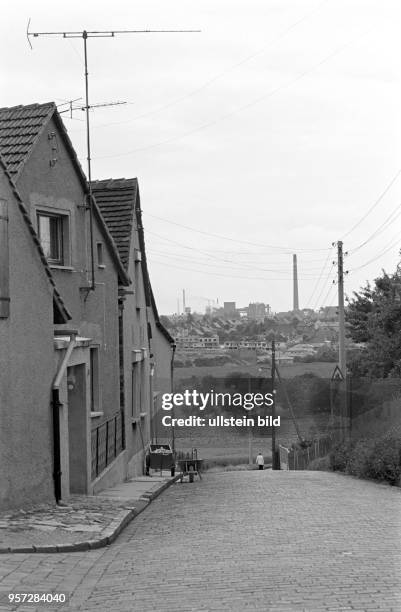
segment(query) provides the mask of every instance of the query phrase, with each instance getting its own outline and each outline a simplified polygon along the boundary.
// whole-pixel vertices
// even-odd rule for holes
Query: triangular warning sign
[[[336,365],[331,378],[332,381],[336,380],[340,380],[340,381],[344,380],[344,376],[339,366],[337,365]]]

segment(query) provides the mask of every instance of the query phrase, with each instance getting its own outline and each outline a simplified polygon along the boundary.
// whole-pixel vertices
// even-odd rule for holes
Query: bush
[[[351,444],[346,442],[340,442],[335,445],[329,454],[330,468],[333,471],[346,471],[349,462],[351,450]]]
[[[345,471],[350,474],[360,478],[369,478],[369,468],[374,451],[374,441],[367,439],[360,439],[352,449],[349,455]]]
[[[376,442],[374,446],[374,451],[370,460],[368,468],[368,477],[388,482],[393,485],[399,481],[401,474],[401,442],[399,438],[384,437]]]
[[[336,471],[341,471],[359,478],[373,479],[380,481],[384,481],[394,485],[398,483],[401,477],[401,439],[386,435],[376,441],[371,439],[360,439],[354,444],[346,442],[337,444],[332,450],[329,456],[329,465],[331,470]],[[323,468],[311,468],[314,469],[325,469]]]
[[[319,457],[309,462],[307,469],[309,470],[320,471],[330,471],[330,460],[329,456],[324,456],[326,457]]]

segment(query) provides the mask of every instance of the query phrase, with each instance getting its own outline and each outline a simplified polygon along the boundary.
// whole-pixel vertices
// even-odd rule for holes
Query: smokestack
[[[297,255],[293,253],[293,310],[295,311],[299,311],[299,307],[298,286],[297,262]]]
[[[185,302],[185,289],[183,289],[183,313],[185,314],[186,303]]]

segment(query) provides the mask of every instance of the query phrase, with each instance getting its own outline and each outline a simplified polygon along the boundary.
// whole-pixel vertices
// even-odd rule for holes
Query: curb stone
[[[137,516],[154,500],[165,490],[179,479],[179,474],[164,483],[155,491],[144,492],[137,502],[135,499],[135,506],[130,507],[128,510],[120,512],[104,532],[105,534],[101,538],[68,544],[48,545],[39,546],[34,545],[19,547],[14,547],[0,548],[0,554],[22,554],[37,553],[41,554],[56,553],[82,552],[92,550],[107,546],[114,542],[118,536],[129,523]]]

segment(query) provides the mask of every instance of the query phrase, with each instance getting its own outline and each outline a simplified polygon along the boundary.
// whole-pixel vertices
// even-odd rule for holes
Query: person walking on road
[[[256,464],[258,465],[258,469],[261,470],[265,469],[264,468],[264,458],[261,452],[259,450],[259,453],[256,458]]]

